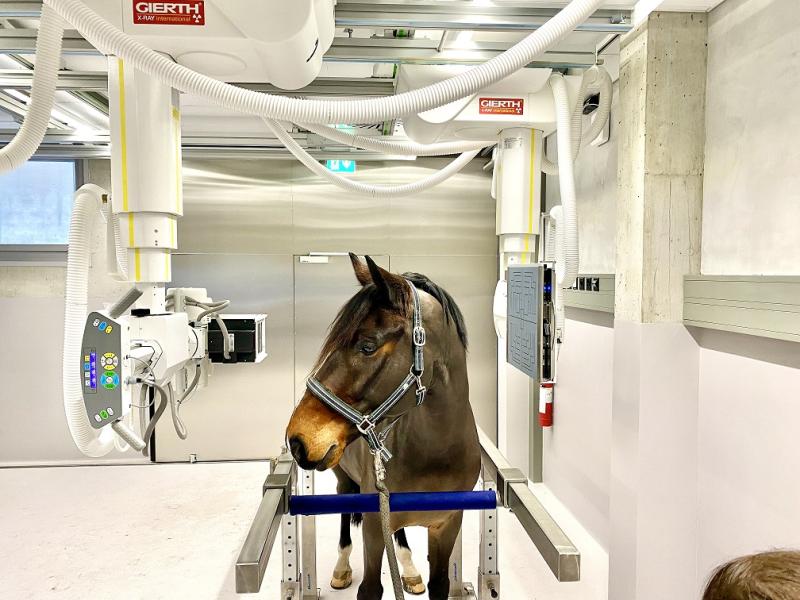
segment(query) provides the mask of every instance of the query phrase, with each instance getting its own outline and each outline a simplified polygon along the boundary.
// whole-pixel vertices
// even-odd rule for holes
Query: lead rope
[[[374,452],[374,467],[376,482],[376,487],[379,493],[380,516],[383,539],[386,550],[394,593],[395,600],[404,600],[404,593],[396,555],[396,551],[393,542],[390,520],[390,501],[389,490],[384,482],[385,476],[385,468],[383,464],[383,460],[380,452]]]

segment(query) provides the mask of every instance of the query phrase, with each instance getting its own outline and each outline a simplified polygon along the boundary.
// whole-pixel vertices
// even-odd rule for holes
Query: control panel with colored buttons
[[[84,401],[89,421],[93,427],[98,429],[119,418],[123,415],[122,361],[121,335],[122,329],[118,323],[106,316],[95,312],[88,316],[84,331],[80,369]]]

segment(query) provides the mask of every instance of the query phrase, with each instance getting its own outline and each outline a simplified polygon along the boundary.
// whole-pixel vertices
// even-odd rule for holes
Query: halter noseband
[[[368,414],[362,413],[338,397],[312,375],[307,381],[307,389],[316,397],[326,405],[352,423],[366,440],[372,454],[379,454],[386,462],[393,456],[384,443],[397,418],[380,432],[376,431],[377,423],[401,400],[412,385],[416,382],[416,407],[424,402],[426,389],[421,380],[424,369],[424,361],[423,348],[426,342],[426,333],[423,326],[419,296],[414,284],[409,281],[413,299],[413,323],[412,336],[413,362],[408,374],[396,389],[374,410]]]

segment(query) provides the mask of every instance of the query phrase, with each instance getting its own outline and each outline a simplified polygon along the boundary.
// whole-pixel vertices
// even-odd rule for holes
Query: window
[[[0,175],[0,246],[59,245],[67,245],[73,195],[76,189],[76,163],[72,161],[29,161],[17,169]]]

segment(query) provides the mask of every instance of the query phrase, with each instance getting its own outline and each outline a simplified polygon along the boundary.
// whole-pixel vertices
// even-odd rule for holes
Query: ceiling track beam
[[[379,0],[370,2],[338,2],[335,11],[336,27],[381,29],[389,28],[471,30],[476,31],[530,31],[540,27],[560,10],[563,6],[543,7],[503,6],[476,6],[468,2],[435,0],[430,2],[406,3]],[[631,10],[604,9],[597,11],[583,24],[578,27],[578,31],[609,32],[625,32],[631,29]],[[34,18],[40,16],[42,3],[37,0],[13,0],[0,3],[0,18]]]
[[[106,73],[90,72],[60,71],[58,74],[57,89],[64,91],[93,91],[106,92],[108,87],[108,81]],[[33,76],[33,71],[28,70],[4,69],[0,71],[0,89],[15,89],[22,90],[31,88]]]
[[[382,63],[405,64],[480,64],[498,55],[511,47],[511,43],[491,42],[476,42],[471,48],[465,49],[444,48],[439,50],[437,40],[398,38],[335,38],[331,47],[323,58],[327,62]],[[570,68],[585,68],[594,65],[597,57],[594,52],[556,51],[545,52],[541,57],[527,66],[532,67],[565,69]],[[28,29],[9,30],[9,35],[0,36],[0,53],[29,54],[35,51],[36,31]],[[100,54],[90,44],[75,32],[68,32],[64,39],[63,54]],[[243,84],[253,89],[259,85],[259,90],[284,95],[302,95],[302,92],[281,90],[265,84]],[[329,89],[318,91],[315,95],[342,95],[354,95],[354,91],[348,92],[343,88],[336,89],[333,77]],[[387,83],[385,96],[390,94]],[[376,95],[384,95],[383,90]]]
[[[278,95],[308,97],[312,96],[327,97],[345,96],[374,97],[390,96],[394,94],[394,80],[389,78],[319,78],[301,90],[284,90],[265,83],[236,83],[235,85],[255,91],[271,93]],[[67,91],[83,91],[106,92],[108,84],[107,74],[102,72],[59,71],[57,89]],[[12,69],[8,70],[0,69],[0,89],[15,89],[24,90],[31,88],[33,76],[33,71]]]
[[[335,38],[333,44],[324,57],[325,62],[347,62],[444,65],[450,64],[467,65],[481,64],[497,56],[513,45],[509,43],[493,42],[475,42],[471,48],[458,49],[445,47],[440,49],[438,40],[395,38]],[[565,69],[569,68],[588,68],[596,63],[596,52],[562,51],[544,52],[539,58],[528,65],[530,67]]]
[[[371,2],[340,0],[336,4],[335,17],[337,27],[364,28],[395,28],[485,31],[530,31],[539,28],[563,8],[563,4],[543,7],[484,5],[466,1],[451,1],[434,0],[423,2],[398,2],[394,0],[371,0]],[[608,32],[624,32],[631,29],[631,11],[627,9],[605,9],[597,11],[575,30],[581,31]]]

